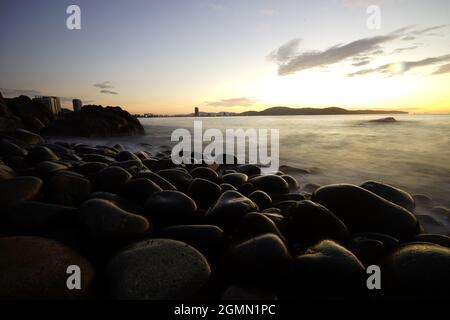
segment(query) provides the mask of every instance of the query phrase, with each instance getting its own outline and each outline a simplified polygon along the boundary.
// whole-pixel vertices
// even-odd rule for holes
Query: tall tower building
[[[73,106],[73,111],[75,111],[76,112],[81,110],[82,106],[82,101],[79,99],[74,99],[72,100]]]
[[[199,115],[199,108],[197,107],[195,107],[194,111],[195,109],[195,117],[198,117]]]

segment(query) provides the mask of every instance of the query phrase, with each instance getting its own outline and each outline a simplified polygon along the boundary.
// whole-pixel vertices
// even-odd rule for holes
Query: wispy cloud
[[[392,51],[394,52],[391,52],[395,54],[397,53],[401,53],[407,51],[411,51],[416,49],[420,46],[416,45],[413,45],[415,46],[404,47],[402,48],[398,48]]]
[[[435,71],[432,73],[435,75],[441,74],[450,73],[450,63],[448,64],[446,64],[441,66]]]
[[[449,25],[442,25],[419,29],[414,25],[410,25],[396,30],[387,34],[359,39],[345,44],[336,44],[325,50],[299,50],[301,39],[297,38],[290,40],[269,54],[269,59],[278,65],[278,74],[281,76],[292,74],[308,69],[319,67],[325,67],[351,59],[353,60],[352,65],[356,67],[366,65],[377,56],[395,54],[415,50],[420,46],[417,43],[410,46],[401,47],[387,53],[384,47],[389,43],[399,40],[414,40],[418,37],[431,35],[430,32],[442,29]],[[428,63],[430,60],[424,59],[422,60],[405,62],[405,71],[417,67],[419,62]],[[352,73],[351,76],[365,74],[377,71],[383,72],[383,67],[381,70],[371,69],[365,69]]]
[[[294,39],[284,44],[278,49],[273,52],[268,56],[279,65],[278,71],[279,75],[286,75],[315,67],[331,65],[352,57],[371,52],[375,52],[380,49],[380,45],[399,38],[405,34],[403,33],[412,27],[405,27],[384,35],[360,39],[346,44],[337,44],[323,51],[308,51],[298,52],[299,43],[299,39]]]
[[[406,61],[382,65],[376,68],[363,69],[353,73],[351,73],[347,76],[359,76],[374,73],[386,73],[397,74],[406,72],[410,70],[418,67],[422,67],[436,64],[444,62],[450,61],[450,54],[435,57],[431,57],[415,61]]]
[[[256,100],[244,97],[240,97],[242,98],[237,98],[225,99],[214,101],[206,101],[205,104],[206,106],[221,107],[231,107],[238,106],[245,107],[252,106],[258,101]]]
[[[105,89],[114,88],[114,87],[110,81],[105,81],[103,82],[94,84],[93,86],[98,88]]]
[[[106,94],[117,95],[118,93],[119,92],[108,90],[101,90],[100,93]]]

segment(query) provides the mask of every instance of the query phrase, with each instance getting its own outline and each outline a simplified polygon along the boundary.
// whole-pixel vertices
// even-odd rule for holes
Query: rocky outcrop
[[[93,105],[84,106],[79,112],[72,112],[67,110],[63,112],[57,117],[53,114],[43,105],[33,100],[26,96],[22,96],[14,98],[3,98],[0,92],[0,132],[10,133],[20,129],[25,129],[42,135],[90,137],[97,136],[120,136],[144,134],[144,129],[137,119],[119,107],[105,107]]]
[[[82,107],[81,111],[68,113],[59,119],[50,124],[43,132],[44,135],[69,136],[82,136],[86,137],[97,136],[120,136],[144,134],[144,129],[137,119],[119,107],[106,107],[91,105]]]

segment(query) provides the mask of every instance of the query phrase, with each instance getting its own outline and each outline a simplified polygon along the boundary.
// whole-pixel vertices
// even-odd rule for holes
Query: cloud
[[[439,63],[450,61],[450,54],[435,57],[431,57],[415,61],[406,61],[388,64],[383,65],[376,68],[368,69],[363,69],[353,73],[348,74],[348,76],[357,76],[364,75],[372,73],[383,73],[400,74],[410,70],[414,68],[427,66]]]
[[[416,39],[416,37],[412,36],[406,36],[401,39],[402,40],[407,41],[411,41]]]
[[[41,95],[43,94],[39,91],[31,89],[14,89],[0,88],[0,92],[6,97],[16,97],[21,95],[30,96],[34,96]]]
[[[410,32],[410,34],[415,35],[423,35],[431,31],[433,31],[441,29],[448,26],[449,25],[438,25],[440,26],[435,26],[422,29],[418,30],[417,30]]]
[[[280,64],[285,63],[291,59],[297,54],[299,46],[302,40],[303,39],[297,38],[296,38],[287,42],[281,46],[276,50],[270,53],[268,57],[271,60],[276,62]]]
[[[418,45],[414,45],[414,46],[399,48],[395,49],[392,53],[400,53],[402,52],[414,50],[418,48],[419,47]]]
[[[215,101],[207,101],[205,102],[206,106],[221,107],[228,107],[241,106],[246,107],[254,105],[257,101],[249,98],[243,97],[239,98],[224,99]]]
[[[352,64],[352,66],[361,66],[366,65],[370,63],[370,60],[363,60],[359,62],[357,62]]]
[[[448,73],[450,73],[450,63],[448,64],[447,64],[440,66],[434,73],[433,71],[433,75],[443,74]]]
[[[103,89],[107,89],[114,88],[114,87],[110,81],[105,81],[103,82],[94,84],[93,86],[99,88]]]
[[[100,93],[107,94],[117,95],[119,93],[114,91],[108,90],[101,90]]]
[[[312,68],[337,63],[349,58],[370,52],[374,54],[382,53],[380,45],[394,40],[404,36],[407,31],[415,26],[408,26],[396,30],[387,34],[379,36],[364,38],[345,44],[337,44],[323,51],[307,51],[299,52],[298,49],[300,43],[300,39],[294,39],[287,42],[278,49],[272,52],[269,57],[278,64],[278,75],[286,75]]]
[[[272,9],[262,9],[261,11],[260,9],[260,14],[264,16],[270,16],[268,17],[277,16],[279,15],[279,12],[276,10]]]

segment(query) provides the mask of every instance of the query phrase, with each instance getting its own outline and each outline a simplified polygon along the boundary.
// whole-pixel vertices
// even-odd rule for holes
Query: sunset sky
[[[352,109],[397,109],[412,112],[450,112],[450,0],[374,0],[370,1],[332,0],[301,1],[297,0],[107,0],[42,0],[38,1],[2,0],[0,4],[0,90],[4,96],[30,95],[59,95],[67,107],[73,96],[82,99],[85,104],[119,105],[131,112],[172,114],[193,112],[195,106],[209,112],[257,110],[280,105],[295,107],[322,107],[337,106]],[[67,30],[66,25],[66,7],[76,3],[81,9],[81,30]],[[381,29],[367,28],[367,7],[374,4],[381,8]]]

